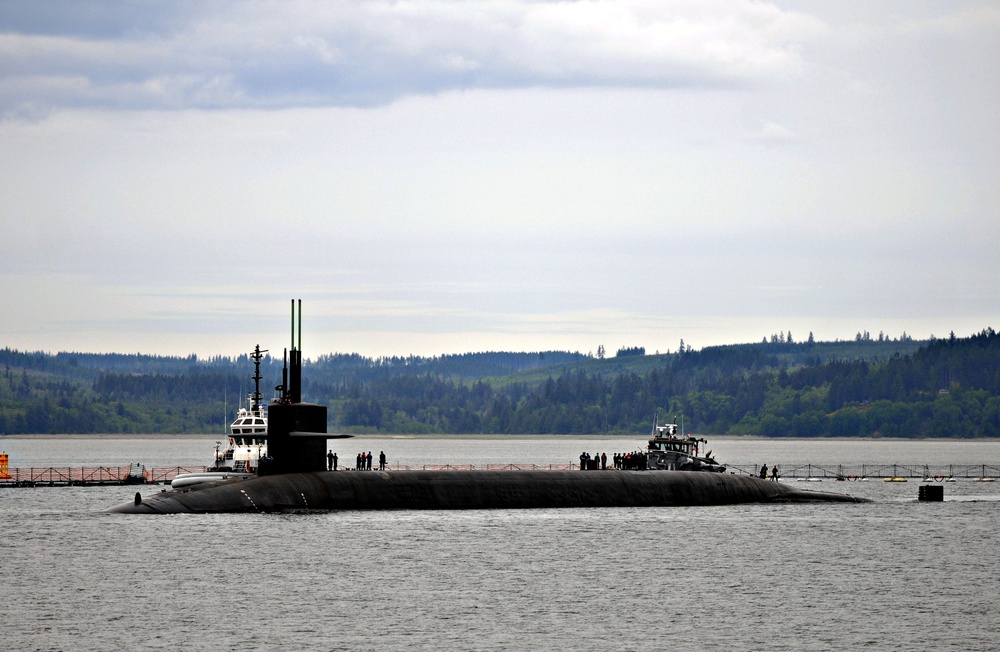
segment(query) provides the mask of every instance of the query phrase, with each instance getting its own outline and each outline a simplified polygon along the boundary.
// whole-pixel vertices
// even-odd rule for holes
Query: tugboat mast
[[[254,362],[254,375],[251,377],[255,384],[255,388],[251,398],[251,411],[255,413],[259,411],[262,406],[262,396],[260,392],[260,382],[263,378],[260,372],[260,362],[264,353],[269,352],[266,350],[261,350],[258,344],[250,355]]]

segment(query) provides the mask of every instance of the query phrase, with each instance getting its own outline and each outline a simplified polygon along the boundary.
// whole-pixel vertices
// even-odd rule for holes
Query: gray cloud
[[[211,4],[188,0],[176,0],[172,2],[121,2],[117,0],[92,0],[84,3],[71,0],[56,0],[44,2],[29,0],[5,0],[0,18],[0,32],[36,36],[60,36],[85,40],[138,38],[143,35],[166,35],[181,29]]]
[[[820,21],[769,5],[747,2],[660,2],[593,0],[569,2],[484,2],[468,0],[458,2],[106,3],[7,3],[0,27],[0,88],[5,112],[74,106],[118,108],[208,108],[371,105],[388,103],[403,96],[469,88],[566,87],[629,87],[726,86],[750,84],[794,73],[802,66],[796,46],[823,29]]]

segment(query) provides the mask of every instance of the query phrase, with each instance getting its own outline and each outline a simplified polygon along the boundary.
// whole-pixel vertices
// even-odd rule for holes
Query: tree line
[[[486,353],[436,357],[368,358],[354,354],[332,354],[307,362],[303,375],[303,399],[329,406],[330,429],[365,433],[552,434],[646,433],[658,413],[661,420],[683,417],[686,431],[714,434],[752,434],[770,437],[1000,437],[1000,336],[988,329],[967,338],[950,337],[922,342],[865,336],[843,343],[795,342],[789,334],[756,344],[680,349],[677,353],[647,357],[641,347],[624,347],[612,360],[567,352],[523,353]],[[81,365],[81,359],[21,353],[24,364],[16,366],[17,352],[0,351],[0,433],[217,432],[224,428],[240,398],[248,391],[252,362],[247,358],[151,360],[146,372],[129,356],[115,362],[127,365],[105,369]],[[280,381],[281,359],[267,357],[262,373],[274,384]]]
[[[771,437],[863,436],[908,437],[1000,437],[1000,338],[990,329],[968,339],[934,340],[911,356],[896,355],[886,361],[838,360],[822,363],[816,358],[794,369],[785,368],[769,344],[709,348],[676,354],[664,366],[642,374],[627,371],[611,377],[574,368],[532,387],[520,383],[497,389],[486,383],[461,384],[428,375],[403,382],[397,379],[353,387],[343,395],[326,394],[330,402],[339,401],[338,421],[340,426],[378,432],[509,433],[587,434],[647,431],[658,413],[663,419],[683,415],[687,430],[716,434],[753,434]]]

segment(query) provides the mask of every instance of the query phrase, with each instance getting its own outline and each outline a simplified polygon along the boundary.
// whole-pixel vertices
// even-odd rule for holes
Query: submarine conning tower
[[[268,458],[259,467],[259,475],[320,471],[325,470],[326,439],[330,437],[327,433],[327,407],[320,405],[301,402],[302,376],[301,324],[302,309],[300,300],[298,300],[298,320],[296,320],[296,300],[292,300],[291,313],[291,350],[287,351],[282,384],[277,387],[279,398],[268,407]],[[298,340],[296,346],[296,323],[298,327]]]

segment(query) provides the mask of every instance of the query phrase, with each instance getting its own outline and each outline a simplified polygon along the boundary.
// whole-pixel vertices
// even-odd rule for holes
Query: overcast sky
[[[289,300],[304,300],[304,354],[428,355],[494,350],[577,350],[643,345],[648,352],[756,341],[784,330],[797,339],[851,339],[858,330],[922,338],[1000,328],[1000,5],[994,2],[832,2],[467,0],[451,2],[5,2],[0,9],[0,346],[24,350],[223,355],[289,346]]]

